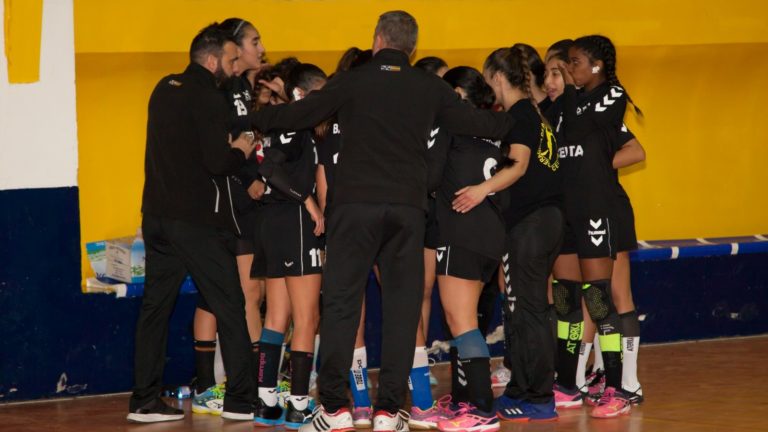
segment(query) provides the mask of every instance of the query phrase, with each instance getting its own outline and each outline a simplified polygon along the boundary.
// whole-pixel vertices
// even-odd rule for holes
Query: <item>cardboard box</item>
[[[127,283],[144,283],[145,277],[145,250],[143,240],[140,236],[135,237],[127,237],[109,240],[105,241],[105,253],[106,263],[105,276],[115,280]]]

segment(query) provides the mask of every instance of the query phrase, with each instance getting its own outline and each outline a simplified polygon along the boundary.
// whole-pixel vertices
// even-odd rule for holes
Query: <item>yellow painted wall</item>
[[[648,151],[648,161],[621,176],[635,207],[639,238],[650,239],[727,236],[768,232],[768,203],[764,189],[768,183],[768,170],[762,166],[768,158],[768,128],[763,127],[763,102],[768,91],[768,7],[762,1],[619,1],[607,11],[598,0],[583,3],[601,8],[575,18],[569,2],[550,2],[544,11],[535,8],[542,3],[511,0],[415,0],[411,1],[319,0],[214,1],[208,0],[132,1],[130,8],[122,1],[75,0],[75,23],[81,229],[83,242],[130,234],[139,225],[147,101],[153,86],[162,75],[185,68],[189,42],[199,28],[214,20],[238,15],[252,20],[261,31],[270,59],[277,60],[290,53],[331,71],[342,51],[351,45],[369,46],[377,14],[388,9],[406,8],[420,21],[421,35],[418,55],[440,55],[452,65],[466,64],[479,67],[490,50],[522,40],[541,48],[560,38],[600,31],[616,40],[619,51],[619,77],[647,117],[639,125],[631,113],[627,120]],[[84,258],[84,274],[90,271]],[[542,26],[547,18],[553,27]]]

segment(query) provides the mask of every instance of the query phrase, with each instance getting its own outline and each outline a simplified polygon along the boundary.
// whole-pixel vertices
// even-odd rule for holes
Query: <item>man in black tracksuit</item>
[[[291,105],[264,108],[253,115],[255,127],[264,132],[278,128],[301,129],[312,127],[336,113],[345,142],[339,154],[332,202],[327,221],[327,258],[323,284],[323,314],[320,332],[321,342],[320,398],[326,412],[332,413],[348,406],[346,385],[368,272],[377,263],[381,272],[383,317],[382,363],[376,409],[394,413],[402,406],[414,352],[416,328],[419,319],[424,277],[423,248],[427,199],[427,138],[432,125],[441,124],[452,133],[480,136],[502,136],[513,124],[508,115],[476,110],[461,102],[457,94],[438,77],[409,66],[409,56],[415,48],[417,29],[415,20],[405,12],[388,12],[381,16],[375,32],[374,57],[369,63],[336,76],[322,89]]]
[[[238,172],[253,149],[253,138],[245,135],[230,138],[229,109],[226,99],[218,88],[220,82],[232,75],[232,67],[237,57],[237,48],[215,24],[201,31],[193,41],[190,52],[191,63],[183,73],[165,77],[157,84],[150,98],[148,116],[142,227],[146,250],[146,284],[136,332],[135,363],[135,386],[130,401],[128,420],[140,423],[183,419],[183,412],[167,406],[159,398],[164,365],[169,321],[181,283],[189,273],[217,319],[223,357],[228,380],[223,417],[235,420],[248,420],[252,418],[253,387],[250,370],[251,345],[245,321],[244,299],[240,285],[233,248],[238,227],[231,200],[231,187],[228,176]]]

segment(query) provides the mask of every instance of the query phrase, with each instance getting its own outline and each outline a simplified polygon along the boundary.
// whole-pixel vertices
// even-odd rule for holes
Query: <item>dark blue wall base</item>
[[[79,215],[77,187],[28,190],[0,191],[0,211],[3,223],[0,234],[0,402],[86,394],[97,394],[128,391],[132,384],[134,333],[141,298],[116,299],[108,294],[81,294]],[[768,333],[768,254],[756,253],[747,255],[681,258],[671,261],[634,260],[632,266],[633,291],[639,313],[644,317],[641,326],[642,342],[659,342]],[[165,380],[170,385],[187,384],[194,374],[191,327],[196,295],[180,295],[171,323]],[[371,278],[367,290],[366,340],[370,367],[377,367],[380,362],[381,319],[380,292],[375,279]],[[439,298],[435,288],[428,342],[444,339]],[[491,346],[492,355],[502,354],[502,344]],[[498,308],[491,330],[501,322]]]

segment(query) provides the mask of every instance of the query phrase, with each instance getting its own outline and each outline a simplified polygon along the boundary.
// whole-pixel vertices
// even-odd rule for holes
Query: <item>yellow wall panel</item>
[[[619,77],[646,116],[640,121],[630,112],[626,120],[648,151],[648,162],[624,171],[621,180],[633,200],[640,239],[660,239],[741,235],[768,232],[768,201],[764,189],[768,182],[768,172],[763,165],[768,158],[768,128],[762,127],[764,98],[768,93],[768,35],[754,31],[753,23],[766,17],[762,3],[735,0],[733,10],[712,2],[700,2],[690,16],[710,19],[695,25],[686,21],[674,27],[673,18],[685,15],[687,0],[665,6],[664,15],[653,22],[649,4],[662,8],[655,0],[636,5],[638,24],[627,24],[633,16],[629,7],[617,2],[616,10],[622,12],[615,23],[600,11],[580,20],[567,20],[568,31],[543,29],[538,20],[511,20],[512,11],[533,17],[533,4],[501,0],[469,2],[444,1],[441,8],[428,15],[426,6],[433,1],[410,1],[423,30],[418,55],[440,55],[453,66],[464,64],[479,67],[492,49],[519,41],[531,42],[540,48],[562,37],[579,35],[601,28],[613,30],[605,33],[623,44],[619,44]],[[157,81],[166,74],[183,70],[187,61],[186,47],[197,29],[212,20],[238,14],[258,22],[272,62],[292,53],[331,72],[344,48],[356,44],[367,47],[376,15],[403,2],[299,1],[250,1],[210,2],[205,0],[152,3],[137,0],[131,8],[111,6],[111,2],[76,1],[76,54],[81,229],[83,242],[131,234],[139,224],[148,95]],[[470,25],[453,22],[459,3],[468,20],[480,18],[472,7],[485,7],[485,24],[498,43]],[[659,35],[649,36],[642,45],[634,32],[639,28],[664,33],[668,43]],[[489,17],[506,17],[507,27],[497,28]],[[115,31],[113,16],[124,15],[123,24]],[[99,24],[87,17],[91,12],[105,17]],[[724,34],[725,25],[740,27],[731,34]],[[710,32],[689,33],[701,26],[711,28]],[[314,12],[316,21],[302,21]],[[528,21],[537,21],[536,29],[528,27]],[[714,10],[725,24],[711,17]],[[164,46],[170,52],[155,52]],[[95,7],[85,14],[85,6]],[[85,22],[98,28],[83,27]]]
[[[9,84],[23,83],[33,83],[39,81],[40,71],[40,59],[43,4],[43,0],[4,0],[4,25],[5,55],[7,59]]]

